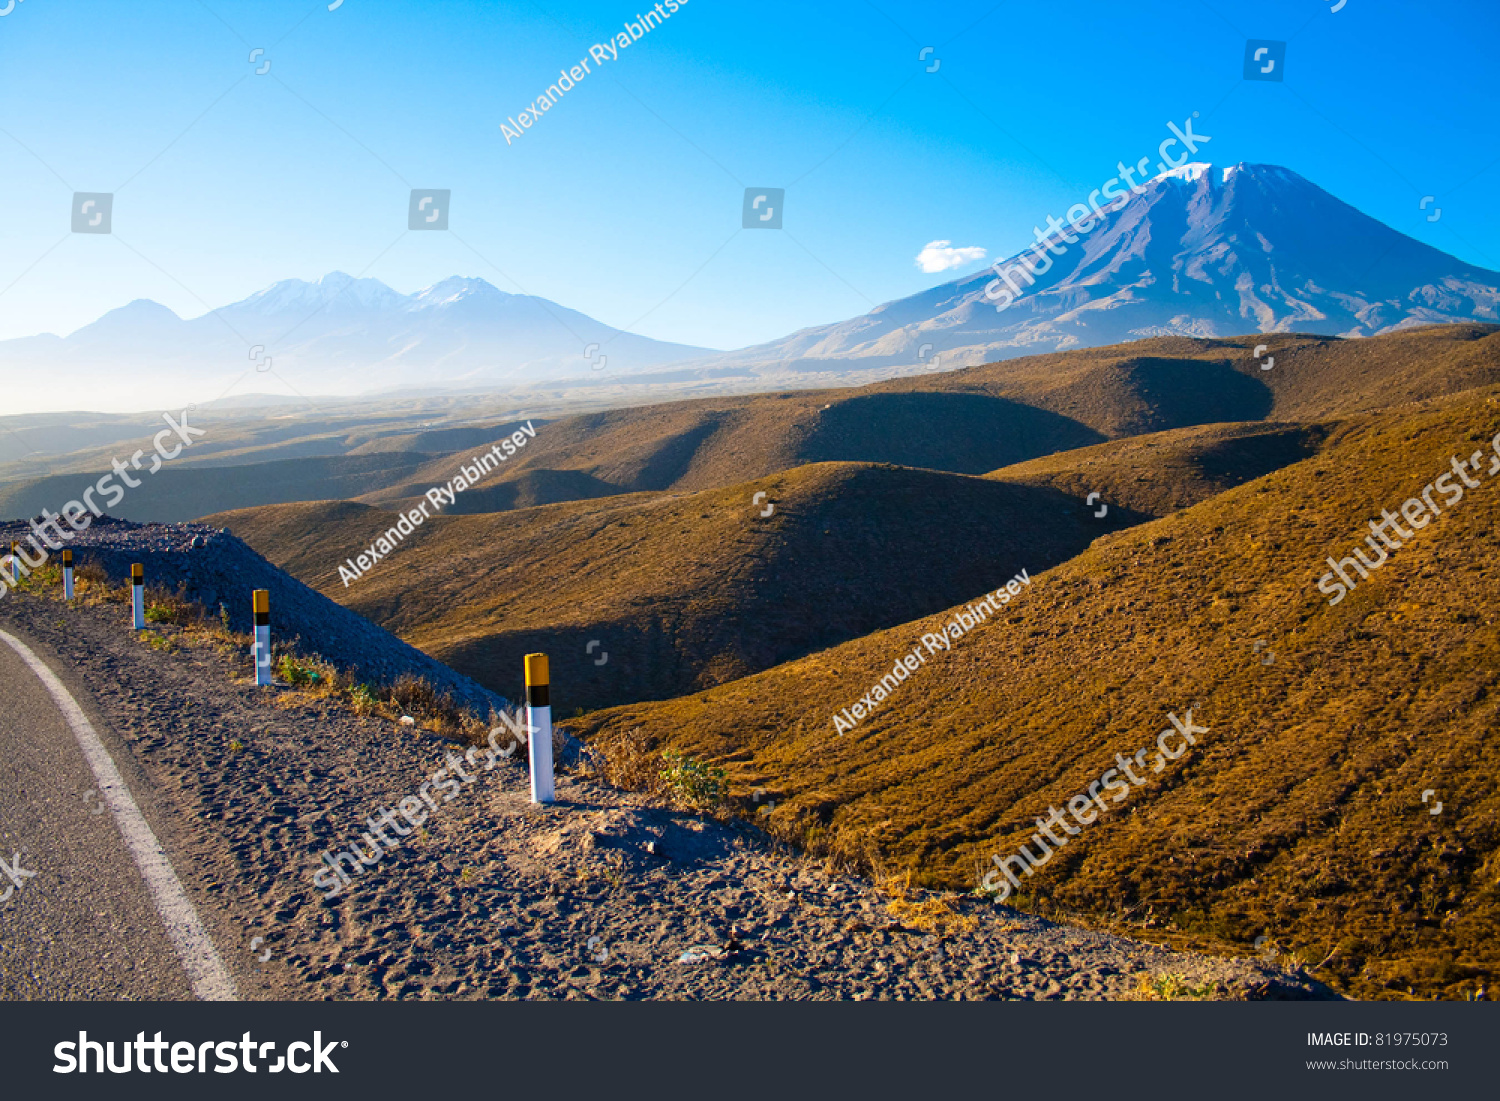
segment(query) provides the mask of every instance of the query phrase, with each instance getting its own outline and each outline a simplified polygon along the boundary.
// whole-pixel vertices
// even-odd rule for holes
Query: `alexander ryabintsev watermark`
[[[456,503],[457,494],[479,483],[481,479],[523,448],[530,438],[535,438],[536,431],[529,419],[525,426],[491,447],[489,451],[461,464],[459,473],[443,486],[433,487],[426,492],[420,506],[400,515],[396,524],[384,532],[362,553],[340,565],[338,571],[344,587],[365,575],[375,564],[388,555],[431,515],[438,513],[443,506]],[[428,513],[429,502],[433,511]]]
[[[958,611],[950,622],[938,631],[923,634],[920,640],[922,645],[903,655],[888,672],[854,705],[842,709],[833,719],[836,730],[841,734],[851,730],[865,718],[903,682],[925,664],[927,655],[949,650],[954,643],[983,623],[989,614],[994,614],[1032,582],[1024,568],[1019,574],[990,594]]]

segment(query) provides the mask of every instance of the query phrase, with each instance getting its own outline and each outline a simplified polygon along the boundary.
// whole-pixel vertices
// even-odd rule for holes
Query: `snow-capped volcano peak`
[[[719,363],[853,360],[872,365],[916,364],[923,345],[971,362],[1164,335],[1220,337],[1257,332],[1314,332],[1345,336],[1371,335],[1411,325],[1500,319],[1500,275],[1465,262],[1376,221],[1288,168],[1244,161],[1227,167],[1188,161],[1122,192],[1126,198],[1073,225],[1074,231],[1028,242],[987,269],[877,307],[866,315],[721,357]]]
[[[379,280],[371,278],[357,279],[342,272],[334,271],[313,282],[297,279],[281,280],[228,308],[249,313],[273,314],[336,307],[340,309],[377,310],[392,308],[403,297]]]
[[[453,276],[440,281],[409,296],[410,308],[430,308],[451,305],[471,299],[490,301],[500,301],[511,296],[495,287],[482,278]]]
[[[1203,162],[1190,162],[1174,168],[1164,171],[1153,177],[1151,182],[1164,179],[1175,179],[1187,182],[1194,182],[1206,175],[1212,175],[1213,165]],[[1233,169],[1225,169],[1224,179],[1227,180],[1228,174]]]

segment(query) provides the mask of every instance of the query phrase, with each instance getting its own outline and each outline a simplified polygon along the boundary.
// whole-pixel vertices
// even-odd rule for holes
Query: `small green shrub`
[[[1208,982],[1196,987],[1181,975],[1171,972],[1154,975],[1141,975],[1135,994],[1137,1000],[1152,1001],[1200,1000],[1214,999],[1219,993],[1218,983]]]
[[[301,687],[315,685],[322,679],[322,674],[308,664],[300,662],[288,655],[283,654],[280,658],[277,668],[278,673],[285,683],[294,687]]]
[[[139,637],[153,650],[171,653],[177,649],[176,645],[171,639],[152,631],[143,631]]]
[[[32,569],[28,574],[23,574],[19,582],[13,586],[19,591],[44,592],[61,585],[61,567],[49,561],[40,567]]]
[[[723,803],[727,796],[729,787],[725,770],[672,751],[664,751],[661,758],[667,767],[660,771],[660,776],[674,795],[683,801],[693,805],[713,808]]]
[[[374,713],[380,704],[379,698],[374,688],[369,683],[359,683],[350,693],[350,700],[356,714],[364,716]]]

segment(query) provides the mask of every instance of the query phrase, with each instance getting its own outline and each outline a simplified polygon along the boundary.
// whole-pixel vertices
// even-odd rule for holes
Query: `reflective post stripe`
[[[549,805],[555,801],[555,794],[552,749],[552,734],[549,663],[546,654],[534,653],[525,656],[525,671],[527,702],[527,716],[532,802]]]
[[[255,684],[260,685],[272,685],[272,666],[270,636],[269,597],[269,590],[253,590],[252,597],[255,641],[252,650],[255,666]]]
[[[133,627],[138,630],[145,629],[146,625],[143,596],[144,590],[144,569],[141,563],[131,565],[132,595]]]

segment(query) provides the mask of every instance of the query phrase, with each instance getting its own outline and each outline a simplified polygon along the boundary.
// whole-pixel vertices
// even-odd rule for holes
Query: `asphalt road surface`
[[[120,775],[114,763],[128,758],[109,749],[110,736],[84,695],[54,679],[63,669],[53,669],[53,691],[15,646],[12,637],[0,631],[0,1000],[80,1000],[234,998],[234,987],[131,791],[141,783]]]

